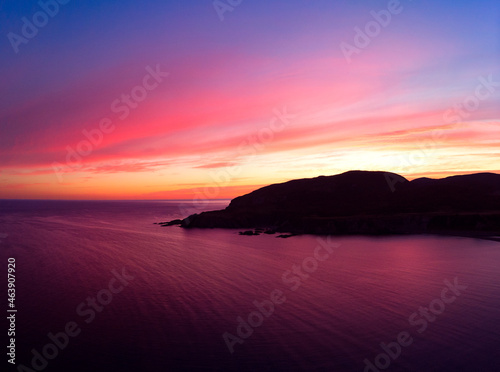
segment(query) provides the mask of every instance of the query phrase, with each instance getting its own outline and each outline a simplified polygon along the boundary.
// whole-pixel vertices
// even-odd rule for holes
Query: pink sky
[[[347,17],[338,25],[327,25],[323,9],[309,9],[303,21],[318,18],[318,24],[306,29],[302,23],[287,39],[251,9],[235,11],[228,22],[221,24],[216,14],[201,14],[199,29],[189,29],[188,44],[170,45],[173,35],[164,36],[165,40],[149,40],[146,32],[129,39],[134,52],[123,49],[112,50],[99,62],[99,54],[91,56],[88,66],[79,65],[73,52],[53,48],[40,49],[62,41],[48,30],[16,56],[10,51],[0,90],[7,99],[0,104],[2,131],[0,154],[0,198],[99,199],[189,199],[200,193],[215,198],[231,198],[266,184],[298,178],[335,174],[354,169],[393,171],[411,179],[422,176],[442,177],[447,175],[486,171],[499,172],[500,118],[500,70],[497,50],[464,38],[461,33],[432,33],[423,26],[419,34],[407,24],[419,20],[423,9],[407,7],[349,64],[338,45],[343,41],[352,42],[355,26],[362,26],[369,20],[370,9],[346,9]],[[132,92],[142,100],[127,113],[118,99]],[[251,25],[266,25],[257,35],[263,36],[262,45],[250,38]],[[210,40],[203,27],[213,28],[221,39]],[[55,64],[34,71],[36,56],[38,62],[47,61]],[[181,39],[184,25],[164,26],[165,33],[176,27]],[[106,133],[98,125],[106,117],[110,123]],[[90,142],[82,131],[93,131],[95,143]],[[291,20],[283,20],[282,28],[295,29]],[[116,37],[108,24],[108,44]],[[170,75],[156,76],[150,72],[157,69]],[[439,30],[439,20],[431,20],[431,26]],[[78,159],[67,152],[80,151]],[[62,13],[59,28],[66,22]],[[300,10],[290,7],[289,14]],[[96,50],[106,45],[97,43]]]

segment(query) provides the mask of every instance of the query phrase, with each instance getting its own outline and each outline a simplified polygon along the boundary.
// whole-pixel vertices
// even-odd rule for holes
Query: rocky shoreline
[[[500,234],[500,175],[489,173],[450,177],[442,180],[420,179],[409,181],[398,175],[385,172],[372,172],[352,171],[340,175],[292,181],[268,186],[232,200],[225,210],[203,212],[186,218],[160,223],[160,226],[180,226],[184,228],[228,228],[247,229],[239,234],[250,236],[265,233],[271,234],[280,233],[279,237],[288,237],[299,234],[340,235],[375,235],[438,234],[497,238]],[[397,188],[391,190],[390,179],[397,180]]]

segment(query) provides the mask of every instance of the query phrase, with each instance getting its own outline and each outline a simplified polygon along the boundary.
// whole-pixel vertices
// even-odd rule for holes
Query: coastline
[[[263,234],[271,234],[281,238],[286,238],[298,235],[337,236],[387,236],[430,235],[452,236],[479,239],[500,242],[500,228],[496,229],[492,226],[500,226],[500,214],[493,213],[483,214],[474,213],[466,214],[411,214],[337,217],[321,218],[304,218],[299,226],[291,224],[290,221],[281,225],[272,225],[263,223],[247,224],[240,224],[238,219],[234,219],[228,224],[229,216],[225,216],[222,220],[211,217],[212,212],[216,214],[223,211],[213,211],[192,215],[182,220],[178,219],[166,222],[154,223],[162,227],[177,226],[187,229],[199,228],[204,229],[216,228],[242,230],[238,235],[253,236]],[[458,226],[464,227],[459,230]],[[207,215],[199,217],[206,213]]]
[[[377,171],[350,171],[337,175],[295,180],[263,187],[245,195],[234,198],[224,210],[208,211],[160,224],[161,226],[178,225],[185,228],[228,228],[269,230],[288,234],[341,235],[394,235],[427,234],[470,236],[498,241],[500,234],[500,174],[482,173],[436,179],[423,178],[409,181],[400,175]],[[387,184],[388,174],[402,181],[392,191]],[[251,231],[245,231],[242,235],[257,235]]]

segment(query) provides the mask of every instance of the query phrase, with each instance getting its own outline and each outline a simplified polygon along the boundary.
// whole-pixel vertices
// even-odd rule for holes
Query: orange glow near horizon
[[[344,128],[338,133],[329,133],[318,126],[307,133],[300,124],[273,134],[273,139],[266,137],[264,142],[257,140],[258,134],[238,138],[233,149],[223,141],[219,142],[220,149],[194,155],[189,154],[161,159],[114,159],[107,164],[107,155],[100,159],[90,156],[89,161],[83,162],[80,168],[66,168],[58,174],[50,167],[5,169],[2,173],[2,198],[26,199],[191,199],[202,194],[205,198],[214,199],[234,198],[268,184],[287,181],[293,179],[336,174],[351,170],[382,170],[400,174],[411,180],[420,177],[442,178],[452,175],[482,172],[499,172],[498,161],[498,136],[494,136],[500,127],[500,122],[460,123],[457,127],[432,127],[396,132],[391,131],[349,138]],[[266,135],[272,132],[261,131]]]
[[[242,43],[215,19],[200,14],[200,30],[176,21],[175,26],[197,41],[190,44],[163,40],[165,23],[151,25],[153,32],[130,39],[137,49],[116,50],[105,59],[92,59],[93,63],[80,64],[76,74],[71,64],[76,62],[74,52],[61,49],[46,57],[52,61],[65,60],[64,66],[35,73],[27,47],[20,63],[15,55],[7,55],[4,82],[0,90],[6,99],[0,103],[0,198],[53,199],[192,199],[204,188],[217,189],[212,198],[232,198],[264,185],[295,179],[337,174],[352,170],[377,170],[398,173],[409,179],[424,177],[442,178],[446,176],[479,172],[500,172],[500,69],[498,53],[490,50],[495,40],[479,45],[474,38],[464,40],[464,35],[425,31],[417,36],[404,19],[417,9],[403,14],[349,64],[332,40],[348,40],[359,17],[370,13],[352,4],[351,17],[338,17],[338,27],[329,22],[301,25],[282,23],[290,35],[286,41],[275,29],[250,28],[249,24],[260,25],[264,18],[247,15],[249,25],[228,29],[243,37]],[[122,96],[140,90],[146,75],[153,70],[161,71],[148,82],[158,82],[133,108],[123,109]],[[305,8],[312,13],[303,19],[321,19],[325,13],[311,5],[290,4],[290,14],[302,14]],[[206,38],[219,47],[209,48],[201,41]],[[20,87],[16,77],[25,76],[26,87]],[[266,38],[247,38],[250,31]],[[464,59],[464,45],[467,41],[469,55]],[[148,42],[150,36],[161,34],[155,42]],[[441,31],[441,20],[433,26]]]

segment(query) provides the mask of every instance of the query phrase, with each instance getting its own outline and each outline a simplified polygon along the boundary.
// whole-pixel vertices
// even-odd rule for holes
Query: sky
[[[315,0],[270,0],[102,1],[48,0],[34,1],[6,0],[0,2],[0,199],[156,199],[231,198],[272,183],[357,170],[380,170],[398,173],[410,179],[482,172],[500,172],[500,3],[495,0],[464,1],[396,0],[385,1]]]

